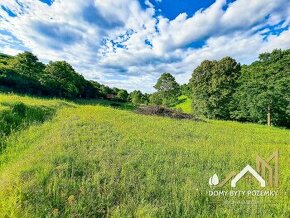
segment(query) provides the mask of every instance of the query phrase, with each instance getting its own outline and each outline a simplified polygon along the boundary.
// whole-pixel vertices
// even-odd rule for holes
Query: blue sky
[[[206,8],[208,7],[216,1],[212,0],[194,0],[196,1],[188,0],[169,0],[157,1],[153,0],[155,1],[150,1],[153,6],[158,9],[157,12],[158,15],[161,15],[168,18],[168,19],[172,20],[178,16],[179,14],[184,12],[191,16],[197,11],[201,9],[202,8]],[[142,7],[145,8],[147,7],[146,2],[147,1],[141,0],[139,1]]]
[[[171,72],[181,84],[188,82],[194,68],[198,66],[203,59],[219,59],[225,56],[231,56],[243,64],[249,63],[257,58],[259,53],[270,51],[276,48],[290,49],[290,2],[286,0],[215,0],[91,0],[35,0],[31,1],[23,0],[0,0],[0,52],[14,55],[25,50],[31,51],[46,63],[51,60],[66,60],[80,73],[88,79],[95,80],[113,87],[125,88],[129,90],[139,89],[145,92],[154,92],[153,86],[159,76],[164,72]]]

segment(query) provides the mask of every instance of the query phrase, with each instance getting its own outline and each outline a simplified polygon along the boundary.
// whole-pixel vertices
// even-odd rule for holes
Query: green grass
[[[86,100],[82,99],[80,100],[76,100],[75,103],[81,105],[89,105],[100,106],[104,106],[111,107],[124,110],[131,110],[131,111],[135,109],[136,108],[133,104],[129,103],[126,103],[114,101],[104,99],[92,100]]]
[[[8,136],[12,133],[26,128],[33,124],[40,124],[53,117],[56,111],[60,108],[65,106],[69,106],[68,103],[57,100],[44,101],[40,99],[35,98],[31,101],[26,98],[15,95],[0,95],[0,153],[6,146],[6,140]]]
[[[0,102],[22,102],[26,105],[51,107],[56,109],[54,117],[42,123],[31,123],[28,127],[10,134],[4,151],[0,156],[0,217],[131,217],[257,217],[287,217],[290,213],[289,183],[290,179],[290,130],[273,128],[252,124],[242,124],[235,122],[213,121],[201,122],[183,121],[160,117],[139,115],[127,110],[114,109],[96,102],[74,103],[57,100],[45,100],[7,95],[0,95]],[[280,152],[280,193],[276,198],[262,197],[249,200],[268,203],[266,204],[238,204],[212,203],[216,201],[233,200],[232,198],[213,198],[208,196],[207,191],[211,189],[208,184],[209,177],[216,173],[222,178],[231,171],[239,171],[248,163],[254,166],[257,153],[266,158],[278,148]],[[240,187],[259,189],[256,184],[248,185],[241,182]],[[243,198],[234,200],[247,200]]]
[[[178,104],[173,107],[176,109],[180,109],[182,112],[191,114],[192,113],[192,109],[191,105],[192,103],[191,99],[186,96],[182,95],[184,96],[181,96],[177,99],[179,100]]]

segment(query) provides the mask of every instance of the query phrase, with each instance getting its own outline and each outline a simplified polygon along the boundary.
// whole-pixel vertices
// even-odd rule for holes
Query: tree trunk
[[[268,106],[267,120],[267,124],[269,128],[271,125],[271,119],[270,106]]]

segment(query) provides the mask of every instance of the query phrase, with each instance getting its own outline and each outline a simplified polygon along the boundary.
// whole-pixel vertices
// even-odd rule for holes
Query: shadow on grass
[[[6,147],[5,139],[12,133],[26,128],[33,124],[42,123],[49,119],[53,117],[56,112],[56,108],[49,107],[43,106],[28,106],[21,102],[16,102],[18,103],[14,103],[8,104],[10,103],[1,104],[9,107],[9,109],[4,110],[0,112],[0,152],[1,154]]]
[[[185,102],[186,102],[187,99],[185,98],[181,98],[183,99],[178,99],[178,101],[176,105],[181,104]]]
[[[179,98],[176,103],[175,103],[171,105],[170,106],[170,107],[174,107],[178,105],[186,102],[187,100],[187,98],[185,97],[181,98]]]

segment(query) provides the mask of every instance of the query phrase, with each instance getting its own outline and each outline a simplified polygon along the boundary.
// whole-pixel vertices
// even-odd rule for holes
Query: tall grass
[[[10,217],[226,217],[269,217],[273,216],[286,217],[290,214],[289,184],[290,178],[289,160],[290,142],[290,131],[251,124],[242,124],[234,122],[212,121],[198,123],[136,114],[129,111],[115,109],[98,105],[74,105],[74,107],[63,107],[58,109],[54,118],[40,125],[33,125],[17,134],[11,134],[7,141],[8,145],[4,153],[0,155],[0,215]],[[222,203],[226,200],[233,201],[229,198],[213,198],[208,196],[207,191],[212,189],[208,186],[208,178],[217,172],[222,179],[230,171],[239,171],[247,164],[254,165],[256,154],[267,157],[276,149],[280,149],[280,195],[274,198],[251,198],[250,200],[264,203],[247,205],[243,204],[234,205]],[[256,184],[240,183],[241,188],[257,188]],[[27,97],[25,100],[33,104],[34,100]],[[37,104],[50,104],[45,101],[41,101]],[[238,201],[247,199],[233,199]]]
[[[12,131],[16,131],[22,128],[26,127],[32,123],[39,123],[43,122],[54,114],[55,110],[51,108],[45,107],[30,107],[20,102],[21,103],[18,103],[12,104],[8,110],[3,110],[0,114],[0,137],[9,135]]]

